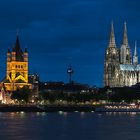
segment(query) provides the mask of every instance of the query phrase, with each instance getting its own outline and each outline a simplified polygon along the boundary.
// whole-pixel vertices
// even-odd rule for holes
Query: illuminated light
[[[3,104],[7,104],[6,103],[3,99],[2,102]]]
[[[129,105],[134,106],[135,106],[135,103],[132,103]]]
[[[16,114],[13,112],[11,112],[10,115],[12,115],[12,116]]]
[[[96,105],[96,102],[91,103],[94,105]]]
[[[21,111],[20,114],[21,118],[25,117],[25,112]]]
[[[14,52],[10,52],[12,53],[7,53],[8,57],[7,58],[7,66],[6,79],[9,80],[10,83],[5,83],[5,86],[7,90],[12,91],[16,90],[18,86],[19,87],[21,88],[26,85],[29,86],[30,90],[32,87],[32,85],[28,83],[28,53],[26,52],[23,53],[23,57],[24,61],[16,61],[16,53]],[[18,80],[22,80],[24,82],[20,83],[22,82],[17,83]],[[10,60],[9,57],[11,54],[12,56],[12,57]],[[12,76],[9,76],[10,75]]]
[[[77,113],[79,111],[74,111]]]
[[[62,115],[63,113],[63,111],[59,111],[59,114]]]
[[[90,111],[93,113],[95,111]]]
[[[38,117],[40,114],[40,112],[39,112],[36,113]]]
[[[136,114],[136,112],[131,112],[130,114],[133,116],[137,115]]]

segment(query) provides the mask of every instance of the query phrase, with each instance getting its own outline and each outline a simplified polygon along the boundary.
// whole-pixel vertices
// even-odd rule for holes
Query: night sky
[[[6,53],[8,48],[12,48],[15,42],[16,38],[16,32],[18,28],[22,48],[28,47],[29,57],[29,73],[39,73],[41,81],[61,81],[68,82],[68,77],[66,72],[69,64],[73,66],[74,71],[73,80],[77,82],[91,85],[103,86],[103,69],[105,49],[108,44],[110,29],[110,24],[113,19],[114,25],[117,45],[119,48],[122,41],[123,25],[124,21],[128,22],[127,23],[129,42],[133,53],[134,43],[136,39],[137,41],[139,54],[140,54],[140,50],[139,46],[140,42],[140,0],[1,0],[0,3],[0,68],[0,79],[4,78],[6,71]]]

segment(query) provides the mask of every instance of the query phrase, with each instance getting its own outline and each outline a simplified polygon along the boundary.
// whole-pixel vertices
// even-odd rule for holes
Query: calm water
[[[108,140],[139,140],[140,138],[140,113],[76,113],[78,112],[70,113],[65,113],[60,112],[56,113],[0,113],[0,140],[55,140]]]

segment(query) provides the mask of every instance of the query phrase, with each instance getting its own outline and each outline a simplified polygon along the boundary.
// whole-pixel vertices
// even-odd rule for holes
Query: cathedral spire
[[[116,47],[115,39],[114,28],[113,21],[111,24],[111,30],[109,43],[109,47]]]
[[[137,56],[137,41],[135,41],[135,45],[134,56]]]
[[[123,40],[122,44],[128,46],[128,40],[127,31],[126,22],[124,22],[124,29],[123,36]]]
[[[138,64],[138,60],[137,49],[137,42],[135,40],[135,48],[134,52],[133,61],[134,65],[137,65]]]

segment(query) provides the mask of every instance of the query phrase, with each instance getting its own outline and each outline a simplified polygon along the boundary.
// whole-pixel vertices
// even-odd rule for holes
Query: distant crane
[[[69,83],[72,83],[72,75],[74,72],[71,65],[69,65],[67,71],[67,72],[69,76]]]

